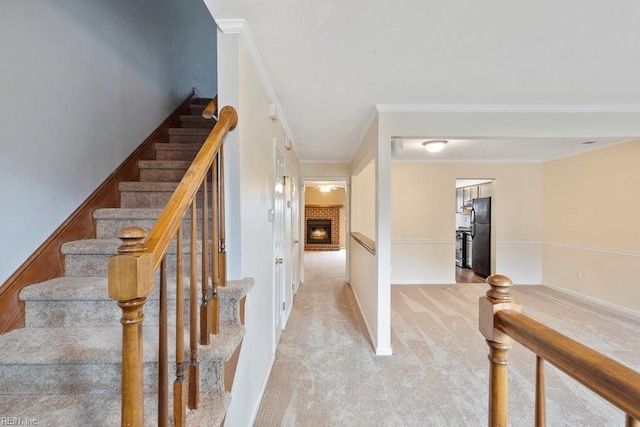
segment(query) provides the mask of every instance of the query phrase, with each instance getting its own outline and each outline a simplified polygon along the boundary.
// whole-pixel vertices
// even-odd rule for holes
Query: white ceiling
[[[414,105],[449,106],[520,106],[570,106],[577,109],[612,106],[637,109],[640,98],[640,26],[637,21],[640,11],[638,0],[620,0],[615,2],[568,0],[557,2],[534,0],[503,1],[365,0],[327,0],[310,2],[287,0],[205,0],[217,20],[239,18],[246,20],[292,134],[296,151],[303,161],[349,161],[369,125],[377,104],[401,107]],[[527,154],[545,159],[565,155],[574,142],[548,139],[532,148],[522,147],[526,141],[493,141],[474,151],[454,153],[464,159],[481,154],[495,144],[506,158],[514,159]]]

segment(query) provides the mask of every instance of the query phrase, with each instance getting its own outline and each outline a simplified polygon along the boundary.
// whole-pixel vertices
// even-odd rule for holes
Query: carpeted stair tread
[[[20,292],[20,299],[26,302],[31,301],[113,301],[115,307],[117,303],[108,296],[108,281],[107,277],[60,277],[43,282],[27,286]],[[175,285],[175,277],[167,277],[168,286],[167,297],[170,300],[175,299]],[[184,289],[184,298],[186,299],[189,294],[189,277],[183,277]],[[148,302],[159,298],[157,285],[154,290],[147,298]],[[200,289],[200,280],[198,280],[198,289]]]
[[[242,325],[221,325],[220,328],[219,333],[211,336],[210,345],[200,347],[199,352],[199,358],[202,359],[218,361],[223,362],[229,360],[238,346],[242,341],[245,331],[245,327]]]
[[[104,208],[100,209],[97,209],[92,213],[95,220],[106,219],[119,219],[123,218],[140,219],[157,219],[162,211],[160,208]]]
[[[113,255],[117,254],[117,249],[122,243],[120,239],[114,238],[109,239],[89,239],[66,242],[61,246],[61,252],[65,255]]]
[[[177,143],[159,142],[154,145],[156,152],[161,151],[199,151],[203,144],[201,143]]]
[[[203,145],[203,142],[164,143],[160,142],[155,144],[156,160],[182,160],[193,161],[193,160]]]
[[[193,128],[170,128],[168,132],[170,136],[174,135],[191,136],[201,136],[205,137],[209,135],[211,131],[207,129]]]
[[[24,301],[80,301],[111,300],[108,296],[108,282],[107,277],[60,277],[25,287],[20,293],[20,299]]]
[[[138,163],[138,167],[141,169],[188,169],[192,162],[188,161],[172,160],[140,160]]]
[[[173,192],[177,187],[179,183],[173,182],[152,182],[130,181],[120,182],[118,187],[120,191],[139,192],[150,192],[154,191],[169,192]]]
[[[20,294],[20,299],[24,301],[74,301],[111,300],[108,295],[108,279],[104,277],[60,277],[25,287]],[[226,286],[218,288],[219,300],[239,300],[248,294],[253,286],[253,280],[248,278],[241,280],[229,280]],[[189,292],[189,277],[184,277],[183,282],[185,286],[184,294],[186,299]],[[175,299],[175,286],[168,286],[168,299]],[[157,287],[147,299],[150,300],[158,298]],[[167,280],[169,284],[175,283],[175,277],[168,277]],[[200,279],[197,286],[200,287]]]
[[[120,239],[116,238],[105,238],[103,239],[87,239],[68,242],[64,243],[61,247],[61,250],[64,255],[113,255],[117,254],[117,249],[122,243]],[[176,254],[176,246],[175,241],[172,241],[167,250],[167,254]],[[190,253],[190,244],[183,244],[183,254],[187,254]],[[197,249],[199,254],[202,245],[200,239],[197,242]]]
[[[132,181],[128,181],[119,183],[119,191],[138,192],[173,192],[177,187],[179,183],[177,182],[152,182]]]
[[[200,397],[200,407],[196,410],[187,411],[187,426],[221,426],[224,419],[231,400],[231,395],[227,392],[215,392],[213,393],[202,393]]]
[[[239,300],[247,295],[254,285],[254,281],[251,277],[239,280],[228,280],[226,286],[218,287],[219,299],[232,299]]]

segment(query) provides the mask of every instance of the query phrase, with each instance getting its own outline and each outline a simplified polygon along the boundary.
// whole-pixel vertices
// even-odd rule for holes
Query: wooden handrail
[[[217,111],[217,96],[216,96],[209,102],[205,108],[202,113],[202,117],[208,120],[214,118]]]
[[[637,425],[640,418],[640,373],[548,327],[525,315],[520,313],[520,306],[514,302],[511,292],[512,282],[508,277],[501,275],[489,276],[486,281],[492,288],[479,300],[479,329],[486,339],[490,349],[489,426],[506,426],[508,413],[507,404],[507,376],[508,352],[514,340],[536,354],[536,426],[544,426],[545,405],[543,360],[552,364],[626,413],[628,426]]]
[[[173,237],[176,233],[197,192],[206,176],[213,162],[215,156],[222,144],[224,138],[230,131],[234,130],[237,124],[237,114],[234,108],[227,106],[221,110],[218,122],[197,155],[161,214],[146,240],[147,252],[154,254],[154,268],[158,268],[163,257],[166,252]]]
[[[495,315],[496,319],[495,327],[508,335],[516,341],[558,368],[628,414],[640,420],[640,373],[544,325],[525,315],[512,310],[500,310]]]

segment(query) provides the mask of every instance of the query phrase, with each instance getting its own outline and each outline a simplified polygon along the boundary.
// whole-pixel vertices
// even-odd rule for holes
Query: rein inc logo
[[[23,425],[25,426],[34,425],[38,425],[37,419],[33,418],[25,417],[0,417],[0,426],[19,426]]]

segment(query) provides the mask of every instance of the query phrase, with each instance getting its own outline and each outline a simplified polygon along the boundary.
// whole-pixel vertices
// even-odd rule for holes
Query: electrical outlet
[[[583,275],[582,269],[578,268],[576,268],[575,271],[575,277],[579,279],[583,278],[582,277],[582,273]]]

